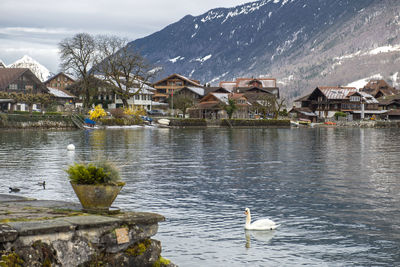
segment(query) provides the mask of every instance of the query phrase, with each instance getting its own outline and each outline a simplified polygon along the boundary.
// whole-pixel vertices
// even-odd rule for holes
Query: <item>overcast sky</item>
[[[63,39],[80,32],[85,32],[93,34],[113,34],[133,40],[150,34],[157,31],[189,14],[196,16],[204,13],[211,9],[219,7],[231,7],[252,1],[246,0],[112,0],[0,0],[0,60],[7,65],[12,63],[26,54],[34,58],[54,73],[59,70],[59,58],[57,44]]]

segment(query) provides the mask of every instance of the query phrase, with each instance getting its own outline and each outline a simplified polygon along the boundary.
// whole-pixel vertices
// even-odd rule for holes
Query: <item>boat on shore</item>
[[[157,122],[158,126],[161,127],[169,127],[170,121],[169,119],[158,119]]]

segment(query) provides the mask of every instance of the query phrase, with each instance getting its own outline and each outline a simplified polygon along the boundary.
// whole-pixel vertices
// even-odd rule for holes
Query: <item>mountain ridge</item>
[[[128,46],[141,52],[144,57],[154,64],[165,68],[161,76],[177,73],[209,83],[215,84],[223,80],[232,80],[237,77],[246,76],[265,76],[277,78],[283,93],[288,99],[293,99],[321,84],[332,85],[345,84],[378,74],[392,82],[397,83],[391,79],[399,67],[397,46],[400,42],[399,36],[400,4],[393,0],[369,0],[361,1],[339,0],[262,0],[230,8],[221,8],[213,9],[199,16],[187,15],[180,20],[146,37],[130,42]],[[374,49],[387,46],[396,47],[392,51],[374,54],[367,54]]]

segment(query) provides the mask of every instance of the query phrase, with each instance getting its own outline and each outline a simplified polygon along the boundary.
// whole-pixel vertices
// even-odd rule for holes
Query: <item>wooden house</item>
[[[198,80],[193,80],[179,74],[173,74],[156,82],[152,85],[156,90],[155,94],[153,96],[153,100],[159,102],[167,102],[167,99],[173,95],[177,90],[182,89],[185,87],[198,88],[203,88]]]
[[[35,94],[44,93],[48,93],[46,86],[40,81],[32,71],[27,68],[0,68],[0,92],[9,93]],[[3,110],[11,110],[28,111],[28,104],[24,103],[17,103],[9,97],[6,97],[2,99],[1,108]],[[38,108],[38,104],[33,104],[33,109]]]
[[[71,85],[75,82],[75,79],[74,79],[68,75],[62,72],[59,73],[51,77],[46,81],[43,83],[48,87],[49,87],[62,90]]]
[[[365,114],[374,115],[381,114],[378,107],[378,101],[372,96],[364,92],[359,92],[355,87],[317,87],[308,95],[297,100],[301,102],[300,108],[309,108],[309,110],[317,114],[319,118],[332,118],[336,112],[345,112],[349,114],[353,114],[355,119],[358,117],[361,118]]]
[[[56,88],[48,87],[47,88],[49,93],[55,101],[57,105],[57,111],[64,111],[69,109],[71,110],[75,108],[75,100],[78,98],[66,90]]]
[[[259,93],[264,94],[264,93],[273,95],[277,98],[281,97],[279,96],[279,89],[276,85],[276,78],[237,78],[235,81],[231,82],[224,81],[220,82],[219,86],[224,88],[232,92],[248,94],[251,93]]]
[[[364,92],[371,95],[375,98],[378,98],[386,96],[394,95],[400,93],[395,88],[389,85],[386,81],[382,80],[370,80],[360,91]]]
[[[197,102],[201,99],[208,94],[213,92],[216,93],[229,93],[231,92],[222,87],[194,87],[188,86],[180,89],[177,89],[174,95],[183,95],[187,96],[191,98],[196,102]]]
[[[194,108],[189,111],[190,117],[196,118],[213,119],[218,119],[229,118],[223,106],[229,105],[229,99],[234,99],[237,109],[233,115],[233,118],[249,118],[249,110],[251,105],[248,101],[244,94],[236,93],[223,93],[211,92],[201,99],[199,103]]]

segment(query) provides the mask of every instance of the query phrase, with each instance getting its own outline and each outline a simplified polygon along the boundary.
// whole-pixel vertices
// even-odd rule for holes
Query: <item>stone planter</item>
[[[99,212],[108,211],[121,189],[122,189],[123,185],[119,186],[120,185],[95,185],[75,184],[71,182],[71,185],[77,196],[84,210],[89,211]]]

